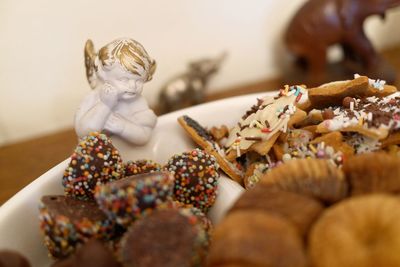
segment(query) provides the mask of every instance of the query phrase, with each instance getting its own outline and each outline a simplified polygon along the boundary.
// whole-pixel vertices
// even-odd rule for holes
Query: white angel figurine
[[[75,115],[75,131],[80,138],[94,131],[104,132],[118,135],[129,142],[136,145],[142,145],[148,142],[151,136],[151,133],[156,124],[157,118],[153,111],[149,108],[147,103],[143,96],[141,95],[144,83],[151,80],[156,68],[156,63],[149,56],[141,44],[134,40],[126,38],[122,38],[114,41],[100,49],[98,53],[95,53],[93,44],[91,40],[87,41],[85,47],[85,62],[87,78],[93,90],[83,99]]]

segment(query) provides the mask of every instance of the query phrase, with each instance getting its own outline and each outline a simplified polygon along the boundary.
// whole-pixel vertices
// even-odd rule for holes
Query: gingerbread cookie
[[[310,88],[308,91],[308,96],[310,101],[313,108],[324,108],[336,105],[340,105],[345,97],[349,97],[364,96],[368,90],[369,82],[368,77],[364,76],[360,76],[353,80],[343,81],[338,81],[325,84],[315,88]]]
[[[228,157],[230,159],[240,156],[248,151],[255,151],[262,155],[266,155],[272,147],[281,132],[286,132],[290,126],[303,120],[306,116],[305,112],[301,111],[295,106],[301,99],[306,89],[299,86],[290,87],[286,85],[285,89],[281,90],[278,96],[268,96],[262,99],[248,111],[245,114],[235,127],[231,129],[225,146]]]

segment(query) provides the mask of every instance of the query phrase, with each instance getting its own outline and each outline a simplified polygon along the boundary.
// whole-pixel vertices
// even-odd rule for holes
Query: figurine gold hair
[[[95,79],[94,75],[99,67],[108,68],[112,66],[116,61],[120,62],[126,71],[139,76],[146,75],[145,81],[149,81],[151,80],[156,68],[156,64],[155,60],[151,59],[142,45],[135,40],[123,38],[124,39],[118,39],[101,48],[99,51],[98,56],[95,52],[93,43],[89,38],[87,41],[85,47],[85,62],[87,77],[90,84],[92,84],[92,80]]]
[[[141,145],[145,144],[150,138],[152,130],[155,126],[157,118],[154,113],[148,106],[146,101],[141,95],[144,83],[151,80],[156,68],[156,64],[155,60],[151,58],[143,46],[138,42],[132,39],[126,38],[121,38],[111,42],[103,47],[96,53],[93,43],[90,39],[86,42],[84,53],[87,79],[93,91],[88,94],[83,100],[75,116],[75,129],[78,136],[82,137],[94,131],[103,132],[119,136],[132,144]]]

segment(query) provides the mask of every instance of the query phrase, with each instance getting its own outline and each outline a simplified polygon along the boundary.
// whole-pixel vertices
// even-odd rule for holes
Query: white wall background
[[[102,0],[61,1],[47,0],[0,0],[0,144],[9,143],[71,127],[74,113],[82,97],[90,90],[86,80],[83,59],[83,47],[87,38],[92,38],[97,49],[118,37],[131,37],[142,43],[150,55],[157,60],[158,68],[152,81],[146,85],[144,94],[151,106],[156,103],[158,90],[169,77],[184,70],[187,60],[216,55],[224,50],[228,51],[229,57],[218,75],[210,85],[215,91],[234,85],[243,84],[278,75],[279,71],[278,64],[284,51],[280,38],[290,17],[305,0],[165,0],[123,0],[110,1]],[[400,42],[398,27],[400,23],[400,9],[389,13],[385,24],[376,18],[367,21],[367,30],[373,41],[379,48]]]

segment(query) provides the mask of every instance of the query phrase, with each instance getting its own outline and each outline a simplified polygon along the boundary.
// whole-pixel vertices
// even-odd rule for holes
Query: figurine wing
[[[89,38],[86,42],[84,51],[86,74],[88,81],[92,89],[94,89],[97,83],[97,79],[96,79],[94,62],[95,60],[96,54],[93,43]]]

